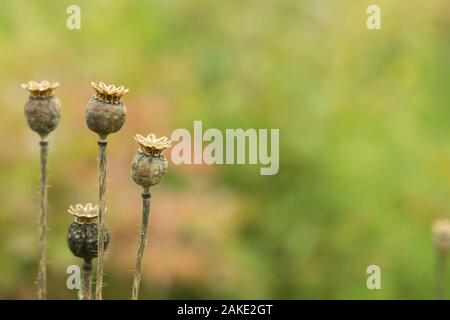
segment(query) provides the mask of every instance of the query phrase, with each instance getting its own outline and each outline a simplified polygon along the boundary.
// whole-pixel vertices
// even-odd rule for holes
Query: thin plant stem
[[[107,140],[98,140],[99,152],[99,203],[98,226],[98,258],[97,263],[96,296],[96,300],[102,300],[103,279],[104,261],[104,235],[105,224],[104,219],[106,204],[106,156]]]
[[[136,268],[134,274],[134,278],[132,290],[132,300],[138,300],[141,279],[142,267],[142,263],[144,251],[145,247],[147,243],[147,233],[149,217],[150,209],[150,202],[151,194],[148,187],[144,188],[144,192],[142,194],[143,205],[142,222],[140,236],[140,240],[137,258],[136,263]]]
[[[91,300],[92,298],[92,265],[91,261],[87,261],[85,260],[83,264],[83,273],[82,294],[82,300]]]
[[[40,205],[39,228],[39,261],[38,280],[37,278],[38,286],[38,296],[39,300],[46,300],[46,231],[47,225],[46,221],[47,209],[47,180],[48,174],[47,169],[48,147],[48,141],[41,138],[40,145],[40,191]]]
[[[446,254],[440,250],[437,251],[436,270],[436,289],[437,299],[440,300],[444,300],[445,296],[445,276],[446,258]]]

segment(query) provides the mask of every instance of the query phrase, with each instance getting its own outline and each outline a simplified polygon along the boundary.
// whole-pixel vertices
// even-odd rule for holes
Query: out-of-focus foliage
[[[38,138],[26,125],[22,111],[27,94],[19,85],[31,79],[59,80],[62,86],[56,91],[64,107],[61,125],[50,137],[48,268],[49,298],[76,299],[76,292],[66,289],[66,266],[80,263],[66,248],[66,230],[72,218],[66,211],[70,204],[97,201],[97,138],[84,124],[84,106],[93,93],[89,83],[93,80],[125,85],[131,89],[125,100],[129,113],[124,129],[110,137],[108,153],[108,204],[107,223],[113,237],[106,261],[105,298],[129,298],[136,251],[141,207],[140,190],[130,179],[129,166],[136,149],[134,133],[168,135],[176,128],[192,129],[194,120],[201,120],[207,128],[280,128],[280,172],[274,176],[260,176],[257,166],[176,166],[169,163],[169,174],[153,191],[149,239],[145,260],[141,298],[434,298],[434,254],[430,239],[430,223],[434,218],[450,215],[450,31],[450,4],[448,0],[380,0],[370,1],[338,0],[245,0],[55,1],[1,0],[0,7],[0,298],[35,298],[38,243]],[[374,2],[382,8],[382,30],[370,32],[366,27],[366,7]],[[373,263],[382,269],[382,290],[366,289],[366,268]],[[81,30],[66,29],[66,8],[75,2],[81,7]]]

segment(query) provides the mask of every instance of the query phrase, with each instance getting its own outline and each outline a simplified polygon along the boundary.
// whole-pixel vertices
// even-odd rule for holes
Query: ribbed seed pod
[[[68,246],[72,253],[76,256],[84,259],[83,268],[83,274],[82,289],[80,292],[80,298],[84,300],[91,300],[92,296],[92,260],[98,256],[98,224],[99,207],[89,203],[85,205],[78,204],[69,208],[68,212],[74,216],[74,220],[70,225],[68,230],[67,241]],[[106,250],[110,240],[110,236],[108,231],[105,226],[103,230],[104,249]]]
[[[122,101],[122,96],[126,94],[129,90],[121,86],[107,85],[102,82],[98,83],[92,82],[91,84],[96,92],[94,96],[88,103],[86,109],[86,122],[89,129],[95,132],[99,135],[99,141],[97,142],[99,147],[99,197],[98,232],[101,234],[104,229],[105,221],[106,185],[106,159],[107,137],[110,134],[119,131],[125,123],[127,111]],[[102,300],[103,278],[103,270],[104,252],[105,246],[103,237],[99,237],[98,242],[98,256],[97,271],[96,294],[96,300]]]
[[[137,184],[145,188],[158,184],[166,173],[168,164],[166,159],[162,153],[164,149],[169,148],[172,142],[166,137],[156,138],[155,134],[150,134],[146,137],[138,134],[135,138],[139,145],[139,148],[132,162],[131,169],[132,178]]]
[[[144,191],[142,195],[143,206],[142,211],[142,220],[140,236],[139,247],[137,256],[132,289],[132,300],[138,300],[141,279],[142,265],[144,251],[146,244],[147,232],[150,210],[150,197],[151,199],[150,187],[159,183],[167,171],[167,161],[162,152],[171,146],[171,142],[168,138],[164,137],[158,139],[154,134],[150,134],[146,137],[136,134],[135,139],[139,145],[139,149],[132,162],[131,169],[132,178],[137,184],[143,187]]]
[[[74,216],[74,220],[69,226],[67,238],[67,243],[69,248],[74,255],[83,259],[88,262],[97,257],[98,235],[98,228],[97,224],[98,212],[98,206],[93,206],[89,203],[84,206],[80,204],[70,207],[69,212]],[[110,241],[110,235],[107,229],[105,228],[104,235],[105,251]]]
[[[42,300],[46,299],[46,270],[47,266],[46,257],[47,207],[47,181],[48,177],[47,170],[48,146],[47,135],[51,132],[58,126],[61,116],[61,104],[58,98],[54,95],[54,91],[59,85],[58,81],[51,83],[47,81],[38,82],[30,81],[21,87],[29,91],[29,96],[25,104],[24,109],[25,117],[29,126],[32,130],[40,135],[40,176],[40,207],[39,218],[39,265],[37,282],[38,288],[38,298]]]
[[[55,96],[53,91],[60,86],[58,82],[51,83],[47,81],[43,81],[39,83],[31,81],[26,84],[22,84],[22,87],[30,92],[30,96],[24,106],[25,116],[28,124],[31,129],[39,134],[43,139],[58,126],[61,116],[61,104],[58,98]]]
[[[89,129],[97,133],[101,139],[105,139],[110,134],[119,131],[125,123],[127,110],[121,98],[124,95],[129,91],[122,86],[117,87],[113,85],[107,85],[102,82],[98,83],[92,82],[91,84],[96,93],[88,103],[86,109],[86,122]]]

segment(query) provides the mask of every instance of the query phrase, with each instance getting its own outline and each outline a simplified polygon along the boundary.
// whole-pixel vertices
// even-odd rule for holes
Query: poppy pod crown
[[[122,96],[129,92],[129,89],[122,86],[116,86],[112,84],[108,85],[103,82],[97,83],[93,81],[91,85],[94,89],[96,93],[95,96],[96,99],[101,101],[113,104],[118,104],[122,102]]]
[[[135,140],[139,145],[139,152],[148,156],[153,155],[160,155],[163,151],[171,146],[171,140],[166,137],[157,138],[155,134],[150,134],[146,137],[136,133]]]
[[[97,223],[98,213],[99,209],[98,205],[93,206],[90,202],[85,205],[80,204],[72,205],[71,205],[68,211],[68,212],[74,216],[74,221],[80,224],[92,224]]]
[[[34,81],[30,81],[21,85],[22,87],[30,92],[30,96],[33,97],[49,97],[53,95],[53,91],[60,86],[59,82],[54,82],[50,83],[49,81],[45,80],[44,81],[38,82]]]

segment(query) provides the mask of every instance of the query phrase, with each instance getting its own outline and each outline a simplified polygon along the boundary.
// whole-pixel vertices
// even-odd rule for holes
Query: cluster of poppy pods
[[[91,299],[92,260],[97,257],[97,278],[95,298],[102,299],[103,264],[104,252],[107,248],[110,241],[110,234],[105,225],[106,199],[106,156],[107,138],[109,134],[119,131],[125,123],[127,111],[122,98],[130,90],[122,86],[108,85],[102,82],[91,82],[95,93],[88,103],[86,109],[86,123],[89,129],[98,134],[99,160],[99,202],[95,206],[90,203],[71,205],[68,211],[75,218],[68,228],[67,243],[69,248],[74,255],[83,259],[83,280],[81,294],[81,299]],[[59,124],[61,117],[61,103],[54,93],[55,89],[61,85],[57,82],[44,81],[40,82],[31,81],[21,86],[29,91],[29,97],[25,104],[25,117],[30,128],[40,135],[41,159],[40,225],[39,229],[40,235],[39,269],[38,280],[38,299],[46,299],[46,254],[47,174],[47,162],[48,136]],[[139,185],[143,187],[143,217],[140,235],[140,243],[137,257],[133,283],[133,299],[138,299],[141,275],[143,254],[146,242],[146,237],[150,205],[150,187],[159,183],[167,171],[167,161],[162,152],[171,146],[171,141],[165,137],[157,138],[155,134],[145,136],[138,134],[134,138],[138,145],[138,149],[131,163],[131,177]]]

